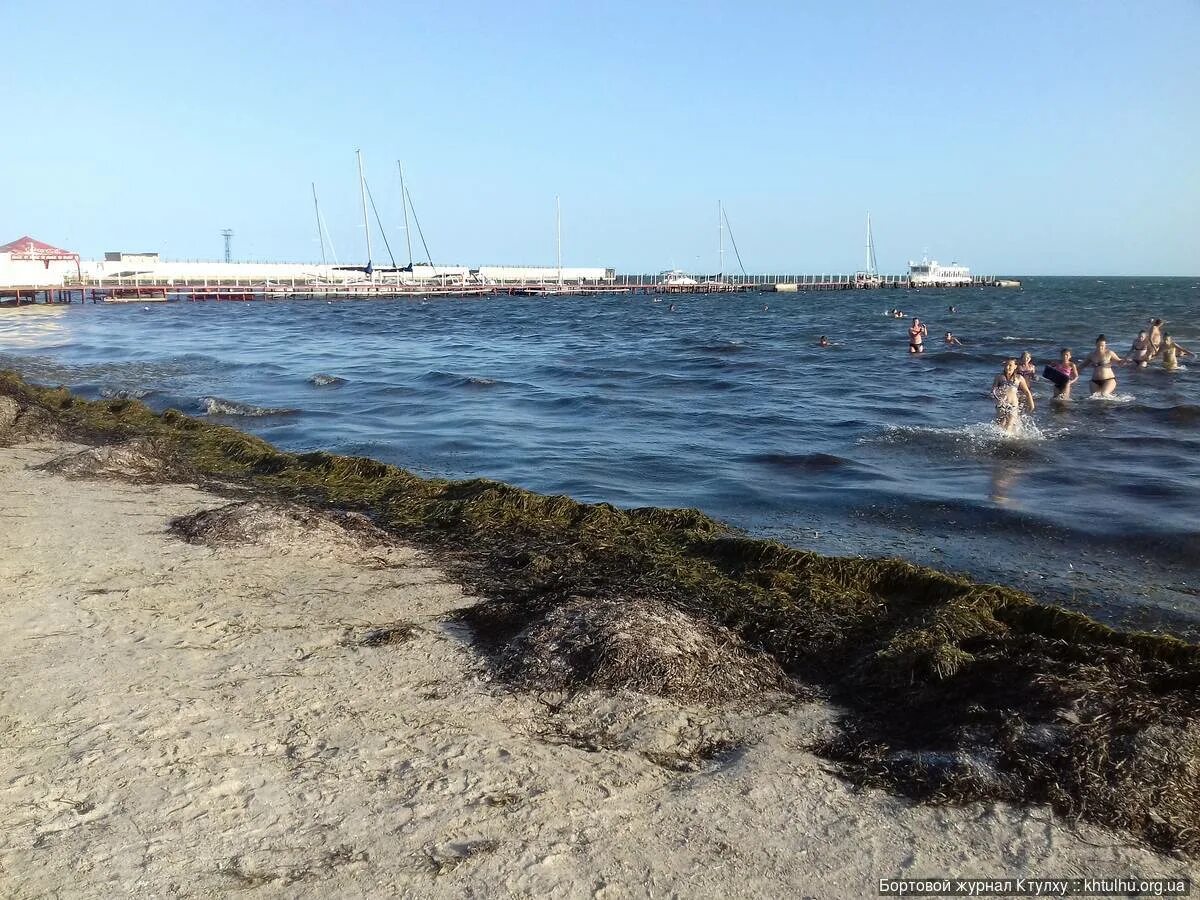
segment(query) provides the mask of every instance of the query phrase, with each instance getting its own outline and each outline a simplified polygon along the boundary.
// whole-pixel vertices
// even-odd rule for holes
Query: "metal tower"
[[[226,264],[232,262],[231,247],[231,241],[234,234],[234,230],[226,228],[220,232],[224,240],[224,260]]]

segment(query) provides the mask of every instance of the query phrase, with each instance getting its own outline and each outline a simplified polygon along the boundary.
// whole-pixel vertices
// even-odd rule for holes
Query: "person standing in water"
[[[1179,367],[1178,360],[1179,354],[1189,357],[1196,357],[1193,352],[1176,343],[1170,334],[1164,335],[1157,355],[1161,355],[1163,368],[1168,371],[1174,371]]]
[[[1035,400],[1024,377],[1018,373],[1018,364],[1016,358],[1010,358],[1005,361],[1001,373],[994,378],[991,394],[995,402],[996,415],[995,422],[1005,432],[1012,433],[1020,429],[1020,403],[1022,395],[1026,401],[1030,412],[1035,409]]]
[[[1153,353],[1151,341],[1146,330],[1141,330],[1131,346],[1129,353],[1129,358],[1130,362],[1135,363],[1142,368],[1146,367]]]
[[[928,328],[917,318],[913,318],[912,323],[908,331],[910,342],[909,350],[910,354],[918,354],[923,352],[923,338],[928,335]]]
[[[1021,356],[1018,362],[1018,374],[1025,378],[1027,383],[1032,383],[1036,378],[1036,368],[1033,362],[1031,351],[1024,351]]]
[[[1065,402],[1070,400],[1071,387],[1079,378],[1079,370],[1072,358],[1072,352],[1070,348],[1063,348],[1060,352],[1060,358],[1058,362],[1046,367],[1056,372],[1063,377],[1053,379],[1055,387],[1053,397],[1056,401]]]
[[[1150,328],[1148,337],[1150,348],[1150,357],[1156,356],[1163,342],[1163,323],[1161,319],[1157,318],[1153,318],[1149,320]]]
[[[1103,397],[1109,397],[1115,393],[1117,386],[1117,380],[1114,373],[1113,365],[1122,365],[1125,361],[1108,347],[1105,335],[1099,335],[1096,341],[1096,348],[1078,367],[1080,371],[1089,366],[1093,367],[1092,383],[1095,393]]]

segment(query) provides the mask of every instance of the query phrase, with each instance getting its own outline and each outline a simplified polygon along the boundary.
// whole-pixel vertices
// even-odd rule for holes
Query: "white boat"
[[[871,224],[870,214],[867,212],[866,223],[866,269],[855,273],[854,278],[855,287],[861,289],[872,289],[882,287],[883,278],[878,273]]]
[[[696,286],[700,283],[696,279],[678,270],[669,270],[659,273],[662,280],[662,284],[669,286]]]
[[[969,268],[953,262],[947,266],[941,265],[935,260],[924,258],[919,262],[909,261],[909,282],[914,287],[938,287],[971,285],[972,279]]]

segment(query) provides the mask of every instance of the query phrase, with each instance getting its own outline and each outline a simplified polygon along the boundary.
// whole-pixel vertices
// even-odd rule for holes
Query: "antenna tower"
[[[235,232],[231,229],[226,228],[220,232],[224,240],[224,263],[232,263],[231,242]]]

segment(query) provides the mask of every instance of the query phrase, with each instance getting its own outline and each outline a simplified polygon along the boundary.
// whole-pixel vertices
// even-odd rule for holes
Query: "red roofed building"
[[[50,245],[27,236],[23,236],[14,241],[0,246],[0,286],[61,286],[67,276],[78,276],[80,272],[80,259],[79,254]]]

